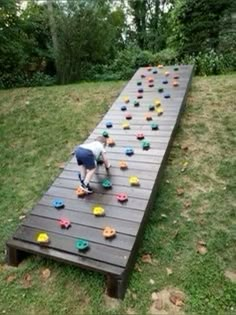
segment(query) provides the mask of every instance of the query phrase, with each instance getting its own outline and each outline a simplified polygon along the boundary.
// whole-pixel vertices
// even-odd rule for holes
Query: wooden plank
[[[66,235],[58,235],[57,233],[49,232],[50,242],[46,247],[52,249],[60,251],[63,253],[69,253],[78,256],[84,257],[85,265],[87,260],[95,260],[101,262],[109,263],[109,264],[121,267],[125,267],[127,263],[127,259],[129,258],[130,252],[124,250],[116,249],[95,243],[90,242],[90,249],[86,252],[80,252],[76,249],[75,245],[77,238],[70,237]],[[22,226],[16,233],[13,237],[17,240],[23,240],[30,243],[40,246],[35,240],[35,236],[39,230],[31,228]],[[102,251],[103,255],[100,255]]]
[[[99,203],[105,210],[106,216],[107,218],[112,217],[110,218],[115,218],[132,222],[136,222],[138,223],[142,221],[143,213],[144,212],[134,209],[124,208],[123,205],[107,204],[103,203],[100,199]],[[73,211],[78,212],[92,213],[92,207],[94,206],[94,202],[90,202],[89,200],[80,199],[74,200],[66,198],[63,198],[67,210]],[[54,199],[54,197],[52,196],[45,195],[39,200],[38,204],[41,205],[51,206]]]
[[[61,218],[65,218],[69,219],[72,224],[76,223],[76,224],[90,227],[94,227],[98,229],[102,229],[106,226],[112,226],[118,232],[122,234],[128,234],[126,235],[136,236],[137,232],[139,228],[139,224],[136,222],[126,221],[123,219],[108,217],[107,215],[101,218],[96,217],[90,212],[88,213],[80,210],[80,208],[76,211],[71,211],[66,207],[57,211],[55,208],[44,205],[37,205],[32,209],[31,214],[55,220],[59,220]]]
[[[101,229],[87,227],[75,224],[73,224],[73,229],[60,229],[60,228],[55,220],[46,219],[42,217],[39,217],[30,215],[24,219],[22,223],[22,226],[33,228],[39,231],[44,231],[50,233],[55,233],[64,237],[67,236],[84,239],[94,243],[105,245],[109,247],[119,248],[117,249],[131,250],[135,239],[135,237],[128,235],[117,233],[116,237],[111,241],[103,238]],[[97,219],[102,219],[101,217]]]
[[[112,204],[117,203],[118,205],[118,202],[114,196],[108,195],[99,194],[95,192],[95,193],[88,195],[85,196],[83,200],[85,202],[89,201],[94,203],[95,204],[99,203],[108,204]],[[46,193],[46,195],[48,195],[52,196],[56,198],[66,198],[74,200],[78,200],[78,198],[75,193],[72,193],[72,191],[68,189],[51,186]],[[122,204],[123,208],[135,209],[137,210],[144,211],[147,205],[147,200],[141,200],[143,199],[136,200],[136,198],[129,198],[127,202]],[[123,192],[125,191],[120,191]]]
[[[104,273],[108,273],[116,275],[122,275],[124,271],[124,268],[93,260],[86,261],[86,265],[84,262],[84,257],[77,255],[67,253],[41,246],[41,248],[37,245],[26,242],[19,240],[12,239],[7,242],[7,249],[14,249],[17,251],[28,253],[35,254],[43,256],[47,258],[52,258],[57,261],[73,265],[87,269],[97,271]],[[8,260],[8,264],[12,265],[11,261]]]
[[[125,189],[125,190],[129,197],[146,200],[149,199],[151,193],[151,189],[146,189],[148,188],[144,185],[143,181],[140,180],[140,185],[138,186],[130,186],[130,185],[127,178],[124,178],[127,183]],[[98,181],[93,181],[91,185],[96,193],[98,193],[116,196],[116,194],[119,194],[124,188],[120,185],[121,186],[116,185],[111,181],[113,185],[111,189],[107,189],[102,187],[101,182],[104,177]],[[80,184],[80,183],[77,179],[77,181],[59,178],[54,181],[53,186],[71,189],[73,194],[76,189]],[[112,179],[108,176],[105,177],[111,180]],[[152,181],[152,185],[153,187],[153,183]]]

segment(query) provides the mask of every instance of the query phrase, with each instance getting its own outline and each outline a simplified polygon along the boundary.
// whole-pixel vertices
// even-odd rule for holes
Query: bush
[[[24,72],[11,73],[9,74],[0,72],[0,88],[2,89],[6,88],[21,87],[25,86],[26,87],[43,86],[47,86],[52,85],[56,83],[56,78],[48,75],[42,72],[36,72],[31,75],[28,74]]]
[[[228,54],[224,54],[218,53],[213,50],[212,50],[207,53],[201,53],[201,51],[198,55],[194,56],[187,56],[180,62],[187,64],[194,64],[195,66],[195,73],[199,75],[214,75],[221,74],[235,70],[236,58],[236,53],[234,52]]]

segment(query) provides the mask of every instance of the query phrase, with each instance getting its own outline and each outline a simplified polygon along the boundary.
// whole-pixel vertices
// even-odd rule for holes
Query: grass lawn
[[[186,110],[182,118],[164,174],[161,186],[140,247],[135,268],[131,276],[128,290],[124,301],[116,304],[104,297],[105,283],[102,275],[37,257],[33,256],[26,260],[16,269],[5,265],[5,242],[15,230],[22,218],[36,202],[60,171],[58,165],[68,160],[70,152],[75,145],[84,140],[112,103],[125,82],[86,83],[74,85],[37,88],[25,88],[0,91],[0,166],[1,185],[0,196],[1,200],[0,207],[1,220],[0,237],[0,314],[34,315],[125,314],[150,314],[167,315],[164,294],[171,288],[178,288],[185,295],[170,314],[236,314],[236,222],[235,218],[236,200],[236,94],[236,74],[193,79],[192,89],[188,97]]]

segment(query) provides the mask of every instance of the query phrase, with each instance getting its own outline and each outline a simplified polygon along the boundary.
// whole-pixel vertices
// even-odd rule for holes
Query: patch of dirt
[[[148,312],[149,315],[185,315],[184,311],[183,310],[184,302],[186,298],[184,293],[178,289],[176,288],[166,288],[161,291],[152,293],[152,300],[153,302]]]
[[[106,294],[104,294],[104,303],[106,307],[107,308],[111,310],[114,310],[119,308],[121,302],[120,301],[120,300],[113,298],[110,297]]]
[[[236,271],[226,270],[224,274],[226,278],[230,279],[233,283],[236,283]]]

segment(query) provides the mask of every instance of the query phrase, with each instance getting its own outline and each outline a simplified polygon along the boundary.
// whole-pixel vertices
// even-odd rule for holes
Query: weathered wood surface
[[[13,236],[7,243],[7,259],[9,264],[16,265],[29,254],[37,254],[67,263],[101,272],[107,274],[107,291],[109,295],[123,299],[128,281],[128,277],[135,261],[135,257],[151,205],[155,198],[156,191],[181,113],[184,107],[187,92],[189,88],[193,71],[193,66],[179,66],[179,71],[173,71],[173,67],[167,67],[163,70],[158,70],[159,74],[152,74],[144,68],[139,69],[123,90],[86,141],[92,141],[106,129],[115,142],[115,147],[107,147],[107,153],[112,166],[108,174],[103,166],[99,166],[91,184],[96,192],[83,198],[78,198],[74,191],[79,186],[78,175],[78,169],[75,157],[70,159],[63,170],[27,216]],[[89,250],[85,252],[79,252],[75,247],[75,243],[78,237],[89,241]],[[41,231],[45,232],[51,237],[48,245],[40,246],[36,240],[36,234]],[[105,239],[102,234],[104,226],[110,226],[116,229],[117,234],[115,238],[111,240]],[[149,111],[149,105],[154,104],[155,100],[160,100],[164,113],[159,117],[155,111]],[[136,139],[136,133],[144,133],[145,137],[150,143],[150,150],[142,150],[141,141]],[[93,205],[101,205],[107,214],[103,217],[94,217],[92,211]],[[143,98],[138,100],[141,104],[136,108],[133,103],[137,99],[138,91],[137,81],[142,81]],[[67,217],[71,222],[71,227],[67,229],[61,229],[57,222],[62,217]],[[52,201],[56,198],[63,198],[65,205],[64,209],[58,210],[52,206]],[[116,199],[116,193],[127,192],[129,201],[120,204]],[[139,176],[140,186],[132,188],[129,183],[129,176]],[[113,185],[112,189],[106,190],[100,185],[103,178],[109,178]],[[128,170],[120,170],[118,163],[124,159],[128,164]],[[173,76],[179,74],[179,87],[172,87]],[[134,155],[129,157],[124,154],[127,147],[133,147]],[[121,107],[124,103],[124,97],[128,97],[127,111],[121,111]],[[147,80],[151,76],[154,80],[154,87],[149,87]],[[129,122],[130,130],[124,130],[122,126],[123,122]],[[159,130],[152,130],[150,125],[154,122],[159,125]],[[113,128],[106,128],[106,124],[110,120],[113,124]],[[146,121],[145,115],[152,115],[152,121]],[[126,120],[126,113],[131,113],[132,119]],[[171,72],[167,78],[164,74],[165,70]],[[140,75],[144,73],[148,77],[141,79]],[[163,93],[158,92],[159,87],[164,89]],[[168,84],[162,84],[163,80],[168,80]],[[164,98],[165,94],[170,94],[170,98]]]

